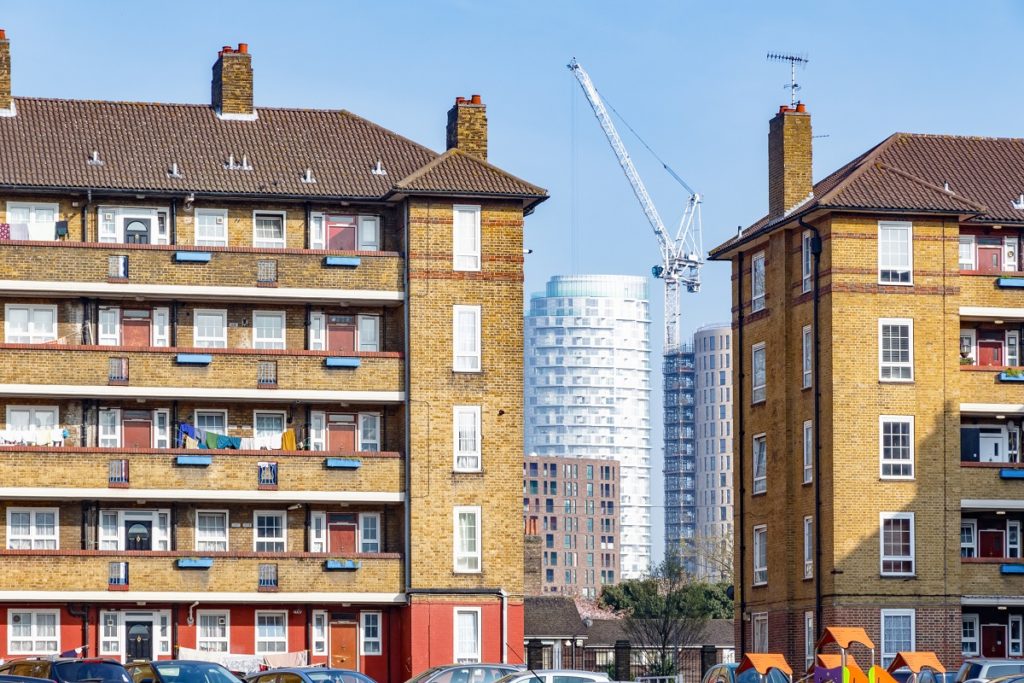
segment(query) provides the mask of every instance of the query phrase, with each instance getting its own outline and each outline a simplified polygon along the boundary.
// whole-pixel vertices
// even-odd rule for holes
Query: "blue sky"
[[[820,177],[895,131],[1024,137],[1024,57],[1019,50],[1024,4],[1005,1],[714,2],[487,1],[349,2],[57,2],[0,0],[0,23],[11,39],[15,95],[147,101],[209,102],[210,66],[220,45],[248,42],[254,57],[256,105],[348,109],[436,149],[443,149],[445,115],[455,96],[480,93],[489,107],[491,161],[549,190],[552,196],[527,222],[527,292],[540,290],[549,275],[572,272],[648,274],[657,257],[655,240],[597,124],[565,65],[574,55],[587,67],[599,89],[644,137],[704,198],[705,248],[717,244],[765,212],[767,120],[786,101],[787,66],[765,61],[766,51],[803,51],[812,61],[799,75],[816,136],[814,174]],[[703,323],[729,319],[728,266],[708,264],[701,294],[684,296],[684,333]],[[687,196],[629,136],[625,138],[667,223],[677,220]],[[652,280],[652,338],[657,353],[661,344],[661,284]],[[660,470],[660,428],[652,437]],[[653,529],[657,546],[661,539],[660,514]],[[659,423],[660,395],[654,403],[653,423]]]

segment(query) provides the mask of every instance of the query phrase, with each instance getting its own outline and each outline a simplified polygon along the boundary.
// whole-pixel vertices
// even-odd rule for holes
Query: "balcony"
[[[363,252],[347,254],[314,250],[269,250],[239,247],[204,247],[66,242],[5,244],[3,262],[0,266],[0,295],[9,296],[31,289],[38,294],[52,292],[57,297],[120,294],[139,294],[156,298],[211,299],[322,301],[402,301],[402,259],[397,252]],[[325,261],[326,256],[358,256],[360,262],[354,267],[330,267]],[[47,263],[46,281],[39,280],[38,263]],[[275,261],[273,268],[267,268],[267,260]],[[194,284],[216,282],[218,286]],[[272,270],[274,280],[267,282]]]
[[[337,353],[297,350],[191,349],[174,348],[141,350],[128,347],[57,345],[0,344],[5,361],[0,367],[0,386],[0,394],[49,397],[94,395],[99,392],[62,390],[57,387],[124,387],[102,391],[103,395],[131,398],[177,398],[184,395],[207,398],[266,400],[278,400],[283,392],[300,392],[311,401],[317,392],[381,392],[395,394],[391,399],[398,400],[397,393],[403,391],[403,355],[396,352],[367,352],[355,354],[360,364],[340,371],[326,365],[325,359],[336,357]],[[332,398],[325,396],[325,400],[358,400],[358,396]],[[249,389],[251,395],[241,396],[237,389]],[[283,400],[304,400],[296,395]],[[267,364],[279,361],[271,371]]]
[[[352,498],[364,493],[369,499],[381,493],[396,499],[405,488],[403,460],[397,452],[357,452],[344,454],[314,451],[270,451],[98,448],[27,446],[2,446],[0,450],[0,489],[6,497],[48,499],[81,499],[86,493],[109,498],[136,499],[143,490],[148,500],[186,500],[198,497],[205,500],[233,500],[264,499],[272,493],[283,501],[305,496],[316,497]],[[261,478],[265,473],[259,463],[274,462],[276,484],[267,487]],[[358,462],[358,467],[334,468],[327,466],[328,459],[339,459]],[[181,458],[204,458],[203,463],[192,463]],[[27,464],[32,468],[31,482],[25,479]]]
[[[1022,376],[1018,379],[1019,368],[1011,368],[1003,366],[989,366],[961,365],[959,375],[960,399],[963,404],[967,404],[966,412],[973,413],[980,412],[980,406],[991,405],[1007,406],[1024,404],[1024,389],[1021,385]],[[1008,414],[1013,412],[1007,407],[998,412]],[[978,406],[977,410],[971,406]]]
[[[249,553],[205,553],[204,557],[212,559],[211,567],[200,570],[180,568],[179,560],[195,557],[193,552],[108,551],[75,551],[7,550],[0,558],[0,571],[3,575],[23,577],[18,586],[21,591],[53,591],[128,592],[124,599],[138,600],[137,592],[168,595],[175,593],[208,594],[252,595],[260,587],[282,594],[293,593],[397,593],[403,590],[403,563],[400,555],[395,553],[356,554],[342,558],[331,555],[308,553],[287,553],[276,555]],[[352,562],[350,571],[339,571],[327,567],[327,561]],[[66,570],[56,574],[49,570],[56,561]]]
[[[973,595],[1021,595],[1024,585],[1024,560],[1018,559],[983,558],[961,558],[961,585],[967,587],[964,592]]]

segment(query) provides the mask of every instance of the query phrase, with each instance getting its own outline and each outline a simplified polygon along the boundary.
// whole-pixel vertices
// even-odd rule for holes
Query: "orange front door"
[[[334,422],[328,421],[328,451],[337,453],[340,452],[354,452],[356,449],[356,426],[354,422]]]
[[[123,345],[130,347],[147,347],[151,345],[151,324],[149,319],[131,318],[126,318],[122,320],[123,336]]]
[[[352,523],[342,522],[329,522],[328,527],[328,532],[329,552],[334,553],[355,553],[356,525]]]
[[[125,419],[123,422],[123,436],[124,446],[128,448],[152,448],[152,423],[150,420],[134,419]]]
[[[359,670],[357,643],[357,625],[353,622],[332,622],[330,626],[330,666],[334,668],[354,670]]]

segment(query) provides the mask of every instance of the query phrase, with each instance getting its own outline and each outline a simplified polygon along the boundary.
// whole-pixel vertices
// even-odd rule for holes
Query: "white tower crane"
[[[665,292],[665,326],[664,349],[666,353],[678,349],[680,342],[680,288],[685,287],[688,292],[698,292],[700,284],[700,269],[703,263],[701,211],[701,197],[666,164],[661,164],[690,195],[674,237],[667,230],[609,115],[605,104],[585,69],[574,59],[567,65],[580,84],[643,210],[655,233],[661,253],[661,263],[652,268],[653,275],[664,280]]]

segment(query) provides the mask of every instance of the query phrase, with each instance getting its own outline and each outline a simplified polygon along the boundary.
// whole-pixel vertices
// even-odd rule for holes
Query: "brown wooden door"
[[[352,622],[331,622],[330,629],[330,667],[337,668],[355,670],[359,669],[357,642],[357,624]]]
[[[135,318],[124,318],[122,322],[122,342],[124,346],[135,347],[147,347],[151,345],[151,322],[149,319]]]
[[[1002,246],[985,246],[979,245],[977,249],[978,259],[978,270],[985,273],[997,273],[1002,271],[1002,257],[1003,251]]]
[[[328,351],[343,353],[351,353],[355,351],[356,331],[355,317],[347,315],[329,315],[328,320],[327,333]]]
[[[1000,530],[983,529],[979,531],[979,556],[983,558],[1000,558],[1004,557],[1004,531]]]
[[[354,553],[356,548],[356,525],[350,522],[328,522],[328,534],[329,552],[334,553]]]
[[[333,217],[328,217],[327,228],[327,248],[333,250],[356,250],[356,223],[354,217],[342,216],[335,216]]]
[[[981,653],[983,657],[998,658],[1002,658],[1006,656],[1006,646],[1005,642],[1006,632],[1006,627],[998,624],[993,625],[987,624],[981,626]]]
[[[125,419],[123,422],[123,439],[124,447],[129,448],[152,448],[152,421],[139,419]]]
[[[332,422],[328,421],[328,451],[333,452],[354,452],[356,449],[356,426],[354,422]]]

